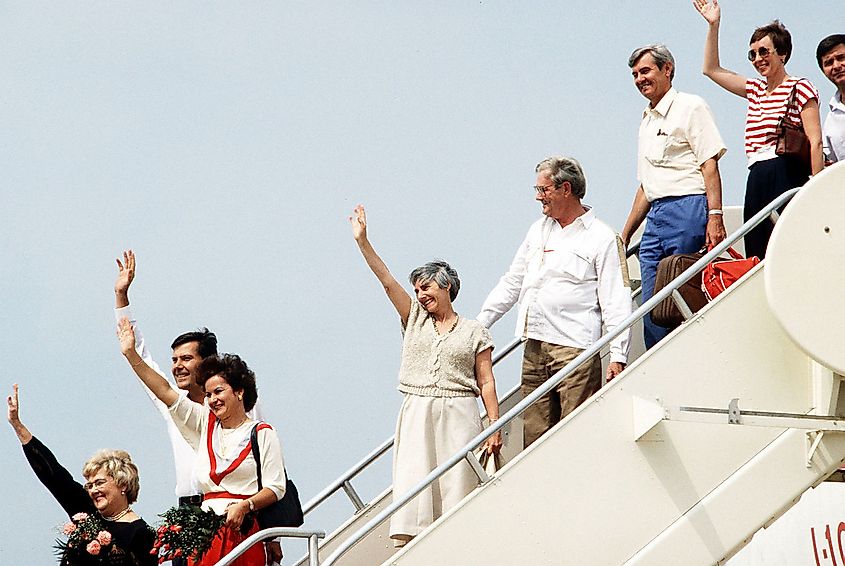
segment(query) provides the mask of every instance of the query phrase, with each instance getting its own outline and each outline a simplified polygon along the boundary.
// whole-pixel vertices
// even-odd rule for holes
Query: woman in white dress
[[[456,272],[444,261],[431,262],[414,270],[409,278],[415,292],[413,300],[391,274],[368,240],[365,209],[358,205],[350,218],[353,235],[367,264],[379,280],[400,317],[403,334],[402,360],[399,375],[399,390],[405,395],[398,419],[394,447],[393,494],[399,496],[409,491],[431,471],[449,458],[482,430],[476,398],[480,396],[491,422],[498,420],[499,409],[492,367],[492,340],[487,330],[477,320],[460,317],[452,307],[461,285]],[[466,462],[461,462],[391,517],[390,534],[396,546],[403,546],[476,487],[477,477]],[[485,442],[485,449],[496,454],[503,443],[498,431]]]

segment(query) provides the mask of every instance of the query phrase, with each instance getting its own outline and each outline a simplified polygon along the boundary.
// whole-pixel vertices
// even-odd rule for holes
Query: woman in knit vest
[[[369,267],[379,280],[400,317],[403,334],[403,345],[398,388],[405,395],[398,419],[394,447],[393,494],[405,494],[429,473],[482,431],[476,398],[480,395],[491,422],[498,420],[499,410],[492,367],[492,340],[487,330],[476,320],[460,317],[451,306],[458,293],[460,284],[456,271],[443,261],[430,262],[412,271],[410,281],[414,288],[416,299],[412,298],[396,280],[368,241],[365,209],[359,204],[349,218],[354,238]],[[477,477],[466,462],[460,462],[391,517],[390,534],[395,546],[403,546],[447,510],[456,504],[477,485]],[[497,454],[503,443],[498,431],[485,442],[485,450]]]

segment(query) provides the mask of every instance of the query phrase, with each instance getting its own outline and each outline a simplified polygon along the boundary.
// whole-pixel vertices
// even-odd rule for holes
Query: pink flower
[[[112,534],[107,531],[100,531],[97,535],[96,539],[102,546],[106,546],[110,544],[112,540]]]
[[[67,523],[63,525],[62,531],[64,535],[69,535],[74,532],[77,528],[77,527],[74,523],[70,522]]]
[[[92,555],[98,555],[101,550],[101,544],[97,541],[93,539],[86,547],[87,552]]]
[[[84,512],[80,512],[75,514],[71,517],[74,522],[84,521],[84,520],[88,519],[89,515],[88,514]]]

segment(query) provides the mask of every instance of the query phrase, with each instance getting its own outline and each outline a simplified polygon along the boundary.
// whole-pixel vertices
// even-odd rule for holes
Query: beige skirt
[[[393,498],[400,497],[409,491],[436,467],[447,460],[482,430],[478,405],[475,397],[432,397],[406,394],[398,416],[394,448],[393,475]],[[416,536],[446,511],[454,506],[478,485],[478,478],[465,460],[456,465],[403,507],[394,513],[390,522],[390,536]]]

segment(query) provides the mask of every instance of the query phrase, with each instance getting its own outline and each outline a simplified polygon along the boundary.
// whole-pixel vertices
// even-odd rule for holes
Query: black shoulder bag
[[[287,479],[284,496],[271,505],[256,512],[258,523],[261,528],[280,527],[300,527],[304,522],[304,517],[297,489],[290,477],[284,472]],[[253,455],[256,463],[258,490],[263,489],[262,482],[261,463],[257,437],[257,424],[251,431],[250,441]]]

